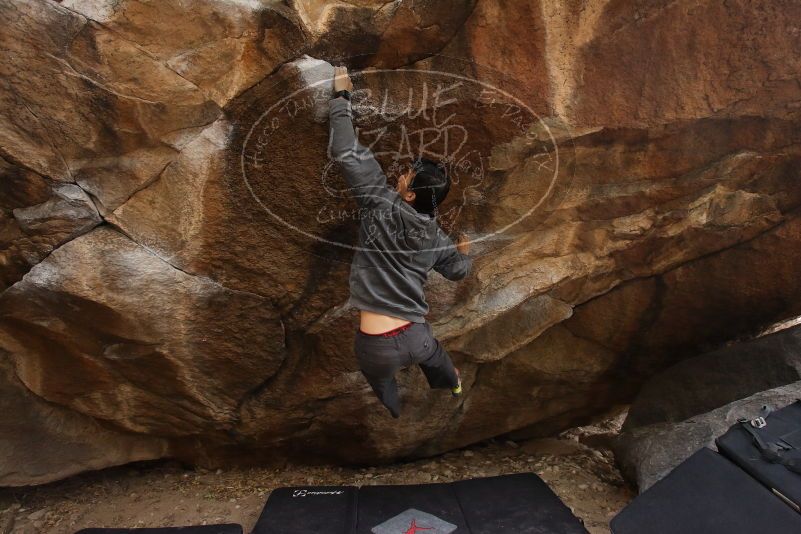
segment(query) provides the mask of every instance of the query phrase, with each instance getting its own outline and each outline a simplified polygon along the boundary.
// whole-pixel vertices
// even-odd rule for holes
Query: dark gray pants
[[[458,385],[458,379],[451,359],[440,343],[434,338],[431,326],[427,323],[413,323],[410,327],[391,337],[368,335],[357,329],[355,343],[355,353],[361,370],[377,396],[395,418],[400,416],[400,403],[395,375],[399,369],[415,364],[420,366],[431,388],[451,389]]]

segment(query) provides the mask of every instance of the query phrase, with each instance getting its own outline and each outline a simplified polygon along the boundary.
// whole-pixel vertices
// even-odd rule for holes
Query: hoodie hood
[[[436,219],[429,215],[421,213],[416,210],[410,205],[398,197],[396,209],[399,214],[401,237],[398,241],[405,244],[410,250],[422,250],[433,249],[436,245],[438,238],[437,234],[438,226]]]

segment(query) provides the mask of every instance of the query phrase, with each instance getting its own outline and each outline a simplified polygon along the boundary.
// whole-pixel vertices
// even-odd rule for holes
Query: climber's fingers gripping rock
[[[339,66],[334,68],[334,87],[333,89],[335,93],[339,91],[353,91],[353,84],[348,74],[347,67]]]
[[[468,255],[470,248],[470,241],[467,235],[463,233],[459,233],[456,247],[459,252],[464,255]]]

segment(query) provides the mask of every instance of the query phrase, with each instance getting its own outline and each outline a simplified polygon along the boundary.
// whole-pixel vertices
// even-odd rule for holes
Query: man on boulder
[[[351,194],[359,206],[361,214],[358,246],[351,264],[349,305],[360,310],[360,326],[356,331],[355,352],[361,370],[377,396],[395,418],[400,416],[400,403],[395,375],[399,369],[415,364],[420,366],[432,388],[450,389],[455,397],[461,394],[461,379],[448,354],[434,337],[431,325],[425,319],[428,309],[423,288],[431,268],[453,281],[463,279],[470,270],[469,241],[461,235],[456,246],[437,223],[438,208],[448,195],[450,179],[444,165],[421,157],[399,179],[396,188],[388,186],[386,177],[371,151],[359,143],[353,127],[350,96],[353,86],[345,67],[335,67],[334,92],[329,111],[330,129],[329,149],[334,160],[339,163]]]

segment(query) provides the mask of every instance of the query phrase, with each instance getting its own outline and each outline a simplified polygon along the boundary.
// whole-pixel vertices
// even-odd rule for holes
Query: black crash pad
[[[178,527],[152,528],[136,528],[130,529],[108,528],[91,528],[80,530],[75,534],[242,534],[243,532],[241,525],[235,524],[223,524],[219,525],[192,526]]]
[[[321,487],[306,487],[280,488],[272,491],[255,527],[253,533],[271,534],[313,532],[323,534],[328,533],[347,534],[351,532],[356,520],[356,509],[357,487]]]
[[[727,459],[709,449],[705,448],[697,452],[657,483],[636,498],[612,520],[611,526],[613,534],[801,534],[801,517],[772,493]]]
[[[725,456],[786,501],[797,512],[801,512],[801,474],[794,472],[780,463],[775,463],[766,458],[757,445],[753,436],[739,423],[733,426],[722,436],[716,440],[718,450]],[[782,449],[782,457],[801,463],[801,400],[774,412],[765,417],[764,426],[748,427],[760,437],[764,446],[770,445]]]
[[[409,534],[448,534],[452,532],[470,534],[588,534],[581,523],[540,478],[533,474],[518,474],[468,480],[445,484],[393,485],[354,487],[299,487],[278,489],[271,494],[252,534]]]

